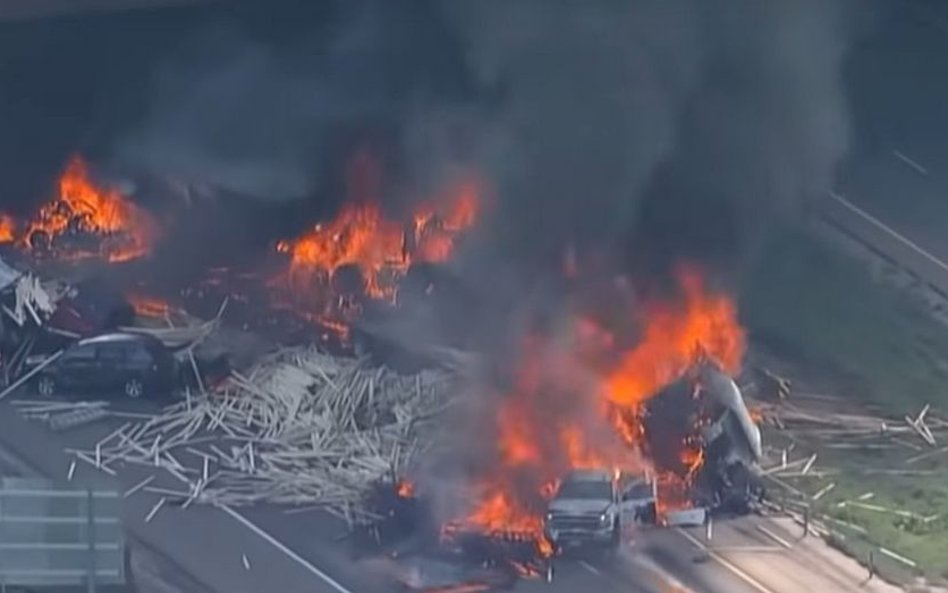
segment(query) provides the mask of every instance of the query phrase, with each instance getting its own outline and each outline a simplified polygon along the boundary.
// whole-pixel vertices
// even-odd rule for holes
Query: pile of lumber
[[[452,403],[452,376],[442,371],[426,370],[411,376],[401,376],[384,367],[371,366],[366,360],[332,357],[312,348],[285,349],[266,358],[245,374],[235,373],[213,393],[188,397],[149,420],[126,424],[98,443],[94,451],[76,452],[106,472],[115,463],[147,464],[167,470],[188,484],[187,501],[237,505],[265,502],[322,506],[337,511],[348,519],[358,518],[360,501],[371,484],[401,476],[435,429],[435,418]]]

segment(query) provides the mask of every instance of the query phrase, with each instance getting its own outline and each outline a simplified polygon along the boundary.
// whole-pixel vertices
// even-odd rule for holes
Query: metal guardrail
[[[0,591],[10,586],[40,589],[51,587],[84,587],[91,593],[103,586],[125,585],[125,542],[120,518],[121,496],[118,490],[92,489],[58,486],[46,480],[18,478],[3,478],[0,482]]]

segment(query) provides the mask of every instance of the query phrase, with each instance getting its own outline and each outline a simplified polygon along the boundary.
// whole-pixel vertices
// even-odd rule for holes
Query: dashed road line
[[[681,528],[675,529],[690,542],[708,555],[712,559],[744,581],[762,593],[775,593],[769,588],[733,563],[722,556],[707,546],[688,532]]]
[[[601,576],[601,571],[597,568],[585,560],[581,560],[577,563],[586,570],[594,575]]]
[[[893,150],[892,153],[896,158],[923,176],[928,176],[928,170],[920,164],[903,153],[897,150]]]
[[[789,542],[774,531],[761,524],[756,524],[756,528],[761,532],[775,541],[783,547],[787,549],[793,548],[793,544]]]

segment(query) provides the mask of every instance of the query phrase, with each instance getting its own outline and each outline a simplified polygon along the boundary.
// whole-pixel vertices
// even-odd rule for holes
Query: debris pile
[[[451,404],[452,380],[446,372],[427,370],[412,376],[401,376],[384,367],[370,367],[365,360],[336,358],[309,347],[279,351],[261,361],[246,374],[235,373],[214,392],[177,403],[152,419],[124,426],[99,443],[95,451],[83,451],[80,458],[95,459],[100,469],[116,462],[148,464],[163,467],[192,486],[187,500],[232,505],[262,502],[324,506],[351,521],[367,518],[360,502],[371,485],[400,475],[430,439],[434,419]]]

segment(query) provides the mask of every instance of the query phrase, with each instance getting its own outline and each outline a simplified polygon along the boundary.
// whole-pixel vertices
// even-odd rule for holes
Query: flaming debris
[[[6,214],[0,213],[0,244],[14,242],[16,237],[16,222],[12,217]]]
[[[626,350],[616,350],[621,338],[587,315],[572,323],[563,336],[532,336],[523,343],[511,388],[502,399],[493,420],[496,437],[490,463],[474,476],[471,489],[477,493],[471,513],[448,524],[451,530],[468,529],[534,538],[541,553],[552,552],[543,534],[543,513],[560,476],[577,469],[612,469],[617,477],[647,471],[661,476],[662,511],[690,506],[688,494],[706,460],[700,433],[704,418],[692,418],[685,408],[679,410],[692,428],[676,441],[660,443],[677,462],[669,465],[652,450],[659,443],[649,439],[649,401],[706,361],[735,373],[739,369],[745,340],[732,299],[710,291],[698,271],[684,268],[679,274],[680,295],[678,299],[649,301],[633,312],[640,337]]]
[[[406,220],[398,221],[386,218],[378,201],[361,201],[346,204],[332,221],[318,224],[297,239],[280,241],[275,248],[289,257],[287,270],[271,282],[279,302],[331,328],[344,332],[351,318],[359,312],[364,298],[396,303],[399,281],[414,263],[442,263],[452,255],[460,235],[474,225],[481,205],[480,188],[474,181],[459,184],[443,197],[417,207]],[[359,279],[355,286],[340,278],[343,269],[353,269]]]
[[[680,299],[672,302],[653,300],[645,304],[641,319],[641,339],[637,345],[623,354],[619,364],[606,378],[604,388],[607,399],[621,408],[636,407],[682,376],[684,372],[705,356],[715,360],[727,373],[735,374],[739,371],[745,348],[745,336],[738,320],[736,304],[728,295],[710,293],[700,271],[686,267],[679,270]]]
[[[67,260],[98,258],[110,262],[123,262],[141,257],[149,253],[157,236],[157,224],[150,214],[130,201],[117,190],[99,187],[92,182],[85,162],[80,156],[73,156],[68,162],[57,184],[57,196],[40,208],[34,217],[23,226],[25,230],[21,235],[17,233],[19,225],[9,216],[0,214],[0,242],[17,242],[20,247],[37,257]]]
[[[125,298],[136,314],[141,317],[165,318],[174,312],[178,311],[178,309],[165,300],[136,292],[126,293]]]

